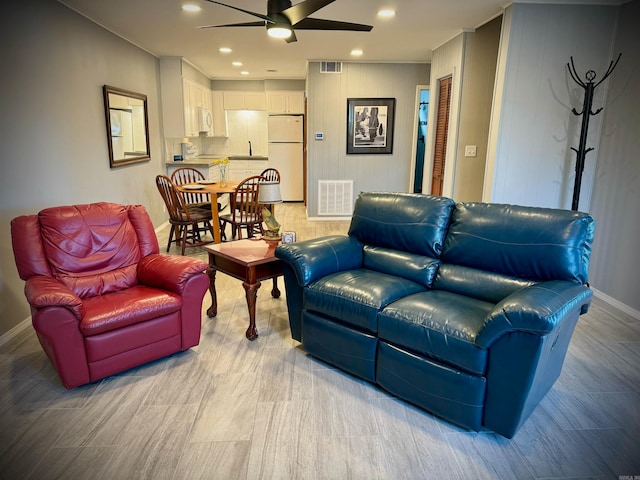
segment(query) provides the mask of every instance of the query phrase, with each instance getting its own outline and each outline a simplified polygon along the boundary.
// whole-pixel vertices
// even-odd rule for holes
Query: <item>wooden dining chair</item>
[[[274,168],[268,168],[264,170],[263,171],[260,175],[264,177],[266,181],[273,182],[280,182],[280,174],[278,170]]]
[[[192,167],[180,167],[173,171],[170,178],[175,185],[183,185],[206,180],[205,174]],[[208,194],[196,191],[191,191],[187,193],[183,191],[182,195],[184,200],[190,207],[211,209],[211,201]]]
[[[175,236],[175,240],[176,244],[181,246],[181,254],[185,255],[185,247],[192,247],[204,245],[213,242],[214,234],[211,223],[212,217],[212,213],[210,209],[191,208],[188,203],[184,201],[183,194],[177,190],[175,185],[170,178],[164,175],[156,175],[156,184],[159,192],[164,200],[169,216],[169,221],[172,226],[167,245],[167,253]],[[212,240],[205,240],[204,237],[208,231],[211,235]]]
[[[227,224],[231,225],[232,238],[235,239],[237,234],[239,239],[242,239],[242,229],[245,229],[249,238],[253,237],[254,235],[263,233],[262,218],[258,201],[259,183],[266,180],[260,174],[246,178],[240,182],[231,196],[230,212],[219,216],[223,231]]]

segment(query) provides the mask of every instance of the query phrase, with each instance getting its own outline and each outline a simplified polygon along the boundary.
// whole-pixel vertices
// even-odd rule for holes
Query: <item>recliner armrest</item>
[[[277,257],[290,265],[295,273],[298,283],[303,287],[318,279],[335,272],[360,268],[363,263],[363,244],[358,240],[350,236],[333,235],[325,237],[295,243],[279,245],[274,252]]]
[[[168,290],[181,295],[184,293],[184,288],[187,281],[195,275],[203,273],[208,267],[207,262],[190,257],[173,255],[155,254],[151,254],[141,259],[137,269],[138,279],[141,284],[157,288]]]
[[[66,308],[71,311],[79,321],[85,316],[85,311],[82,300],[62,283],[51,277],[36,275],[27,279],[25,285],[25,295],[29,304],[33,307],[39,309],[50,307],[61,307]]]
[[[487,348],[503,334],[514,331],[524,331],[540,335],[544,335],[552,331],[571,312],[579,307],[581,315],[586,312],[590,304],[592,293],[588,286],[560,280],[540,283],[517,290],[497,304],[485,319],[483,328],[479,333],[475,341],[481,348]]]

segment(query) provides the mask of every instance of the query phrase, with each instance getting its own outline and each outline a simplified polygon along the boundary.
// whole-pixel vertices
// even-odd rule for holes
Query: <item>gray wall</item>
[[[164,169],[162,151],[159,92],[159,64],[156,58],[117,37],[58,3],[50,0],[25,0],[3,10],[0,32],[1,52],[0,143],[2,150],[2,173],[0,177],[0,321],[0,336],[30,315],[23,292],[24,282],[18,278],[12,251],[9,225],[12,218],[22,214],[32,214],[48,206],[105,201],[146,205],[156,226],[165,221],[161,199],[155,187],[154,177]],[[146,94],[149,108],[151,161],[115,169],[109,167],[102,89],[104,83]]]
[[[457,201],[481,201],[482,198],[491,112],[502,17],[498,17],[474,31],[466,33],[464,57],[463,78],[460,107],[457,147],[454,155],[455,161],[454,183],[452,197]],[[466,145],[475,145],[477,150],[475,157],[465,157],[465,149]]]
[[[581,119],[570,112],[571,108],[582,109],[583,90],[568,76],[566,65],[572,55],[582,79],[587,70],[593,69],[600,73],[605,71],[611,59],[618,7],[574,5],[515,4],[508,8],[504,21],[507,33],[503,35],[499,63],[505,66],[499,73],[496,84],[496,95],[502,103],[494,107],[492,128],[496,129],[492,138],[495,143],[489,146],[488,167],[495,175],[488,175],[483,198],[488,201],[559,208],[571,208],[575,162],[575,153],[569,148],[578,147]],[[597,149],[588,155],[582,182],[580,210],[589,210],[591,193],[603,115],[591,117],[588,145]],[[595,91],[594,106],[601,106],[605,100],[606,82]]]
[[[307,103],[308,107],[307,126],[308,131],[307,154],[308,163],[307,208],[309,217],[316,217],[318,209],[318,180],[354,180],[354,199],[359,191],[408,191],[411,176],[412,150],[415,140],[416,86],[428,84],[430,68],[428,64],[387,64],[343,63],[342,74],[320,73],[319,63],[310,61],[307,79]],[[390,98],[396,98],[394,145],[393,153],[389,155],[346,155],[347,98]],[[315,141],[312,136],[317,132],[324,132],[325,141]]]
[[[596,219],[597,225],[590,272],[590,280],[593,287],[625,305],[635,309],[636,316],[640,310],[640,297],[637,277],[640,270],[640,257],[637,246],[640,235],[640,131],[640,56],[638,52],[640,45],[640,31],[637,26],[640,15],[640,0],[623,5],[619,20],[618,33],[612,53],[615,57],[620,51],[623,55],[611,78],[605,104],[597,102],[596,106],[605,106],[601,114],[603,126],[597,154],[597,162],[590,210]]]

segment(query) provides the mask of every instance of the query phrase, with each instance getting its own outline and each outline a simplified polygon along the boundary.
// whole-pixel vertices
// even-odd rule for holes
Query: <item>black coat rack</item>
[[[592,70],[587,71],[585,75],[586,83],[580,80],[575,68],[573,57],[570,57],[570,63],[567,63],[567,67],[572,78],[577,83],[585,90],[582,113],[573,108],[572,113],[578,116],[583,115],[579,145],[578,149],[570,148],[577,153],[576,170],[572,203],[572,210],[577,211],[579,202],[580,191],[582,176],[584,168],[586,154],[594,148],[586,148],[586,142],[590,116],[596,115],[602,111],[602,107],[594,112],[592,110],[592,104],[595,88],[601,84],[612,72],[619,62],[621,56],[621,52],[615,62],[611,61],[609,67],[600,81],[594,83],[596,76],[596,72]]]

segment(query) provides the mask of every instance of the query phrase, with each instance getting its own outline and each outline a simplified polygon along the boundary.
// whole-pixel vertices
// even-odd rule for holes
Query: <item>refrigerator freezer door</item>
[[[303,115],[280,115],[276,116],[268,116],[268,141],[274,143],[303,142]]]
[[[280,174],[280,190],[282,195],[283,201],[303,201],[304,197],[303,184],[304,180],[303,175],[303,143],[269,143],[269,166],[277,169]]]

